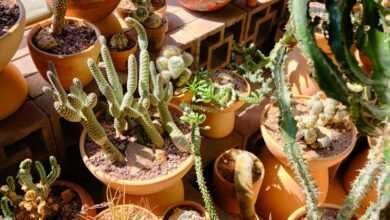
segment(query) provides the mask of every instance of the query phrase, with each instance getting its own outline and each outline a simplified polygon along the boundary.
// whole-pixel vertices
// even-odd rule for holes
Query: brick
[[[12,61],[15,65],[21,72],[25,77],[33,74],[37,72],[39,72],[38,71],[30,56],[29,55],[27,56],[23,56],[19,58]]]
[[[14,149],[13,150],[13,152],[9,152],[8,155],[5,155],[7,159],[1,160],[0,167],[0,171],[7,169],[12,166],[16,166],[18,163],[24,159],[28,158],[32,158],[32,152],[28,143],[24,142],[19,142],[15,144],[6,147]]]
[[[208,54],[207,68],[210,70],[214,70],[223,68],[229,64],[231,59],[231,55],[233,40],[233,35],[230,35],[225,39],[217,44],[213,45],[214,46],[209,47]]]
[[[184,10],[183,9],[179,3],[178,4],[177,0],[167,0],[167,12],[174,13],[180,10]]]
[[[26,79],[28,86],[29,92],[29,96],[32,98],[34,98],[42,94],[43,92],[42,88],[45,86],[50,86],[50,84],[38,73],[34,73],[34,74],[27,76]]]
[[[29,52],[27,44],[27,37],[30,31],[28,30],[27,29],[24,33],[24,35],[21,42],[19,47],[17,51],[12,59],[13,60],[26,56],[30,55],[29,54]]]
[[[174,13],[168,12],[166,14],[167,17],[169,22],[169,27],[168,32],[170,32],[174,31],[178,28],[183,26],[194,21],[194,20],[199,19],[200,16],[196,13],[185,10],[178,10],[178,11]]]

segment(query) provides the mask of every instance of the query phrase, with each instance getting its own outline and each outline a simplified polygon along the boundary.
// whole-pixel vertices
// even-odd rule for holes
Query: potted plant
[[[99,122],[92,109],[96,104],[96,95],[92,93],[88,95],[83,91],[80,82],[76,79],[70,90],[70,94],[66,94],[53,72],[49,71],[48,76],[55,90],[45,87],[45,91],[53,96],[55,100],[54,106],[59,114],[67,120],[81,123],[84,127],[80,140],[80,150],[83,161],[92,174],[104,183],[114,189],[120,190],[132,195],[146,195],[159,192],[172,186],[179,181],[189,170],[193,163],[193,155],[189,152],[190,142],[184,133],[188,131],[188,127],[184,126],[177,121],[181,113],[179,109],[169,105],[173,90],[172,83],[163,85],[160,75],[156,74],[155,66],[150,60],[147,49],[148,43],[145,31],[140,23],[132,18],[127,18],[126,22],[138,31],[138,44],[140,48],[140,64],[138,72],[135,56],[130,54],[127,87],[127,92],[124,94],[115,69],[109,59],[105,60],[106,71],[108,82],[92,59],[88,61],[91,72],[95,78],[99,89],[106,98],[109,105],[108,112],[115,124],[110,123],[108,119]],[[138,86],[139,98],[133,96]]]
[[[214,164],[213,175],[213,190],[215,194],[215,198],[218,205],[226,212],[236,214],[240,214],[242,219],[259,219],[255,211],[255,205],[257,198],[264,176],[264,168],[262,162],[253,154],[247,151],[235,149],[231,149],[221,154],[216,160]]]
[[[206,210],[199,204],[195,202],[191,201],[181,201],[171,205],[165,212],[163,216],[162,220],[178,220],[182,219],[201,220],[210,220],[210,218]]]
[[[66,13],[66,16],[74,17],[87,20],[87,21],[92,22],[96,22],[101,20],[105,18],[111,14],[118,5],[120,2],[120,0],[85,0],[81,1],[77,0],[67,0],[68,2],[68,9]],[[49,4],[53,5],[54,0],[48,0]]]
[[[126,71],[128,67],[128,58],[131,54],[135,54],[137,50],[137,44],[135,40],[125,32],[119,32],[121,33],[116,33],[109,37],[108,43],[107,45],[115,68],[119,71]],[[108,56],[102,53],[102,57],[103,56],[107,57]],[[103,43],[104,48],[106,43]]]
[[[25,25],[25,10],[22,3],[18,0],[9,0],[5,1],[0,1],[0,49],[2,55],[0,57],[0,103],[5,103],[0,110],[0,120],[4,119],[13,113],[23,104],[28,92],[27,84],[24,78],[15,66],[10,63],[11,58],[13,57],[22,39]]]
[[[65,13],[67,9],[67,0],[53,0],[53,16],[51,20],[44,21],[34,26],[27,37],[29,51],[32,59],[42,76],[46,79],[46,73],[49,61],[53,62],[57,69],[59,78],[65,89],[68,89],[72,83],[73,78],[79,78],[83,85],[87,84],[92,80],[92,76],[89,72],[86,59],[90,58],[97,60],[99,54],[100,46],[98,39],[97,39],[100,34],[99,30],[92,24],[82,19],[67,17],[65,19]]]
[[[125,205],[118,205],[112,206],[98,214],[95,219],[98,220],[109,220],[113,219],[118,220],[126,220],[133,219],[131,220],[143,219],[154,220],[158,220],[157,215],[156,217],[153,213],[146,209],[136,205],[129,204]]]
[[[329,220],[336,219],[337,215],[337,213],[340,209],[340,205],[330,204],[324,203],[326,204],[321,204],[319,207],[323,213],[322,219],[327,219]],[[305,219],[307,218],[306,214],[306,209],[305,207],[301,207],[291,214],[288,218],[288,220],[298,220]],[[354,217],[353,220],[355,220],[358,218]]]
[[[3,196],[1,200],[1,206],[3,217],[6,219],[57,219],[82,219],[81,215],[85,215],[93,218],[96,214],[94,209],[87,209],[90,207],[94,205],[93,201],[87,192],[79,186],[73,183],[66,181],[61,181],[57,180],[60,175],[61,168],[53,155],[50,159],[51,172],[48,175],[43,165],[38,160],[34,163],[38,176],[39,174],[40,181],[36,183],[33,182],[33,178],[31,173],[34,162],[30,159],[26,159],[20,163],[17,179],[23,193],[23,195],[18,195],[19,189],[16,188],[15,178],[8,176],[6,185],[1,186],[0,191]],[[82,213],[84,208],[88,210],[86,213]]]
[[[230,3],[230,0],[202,0],[198,1],[190,0],[179,0],[179,4],[185,8],[190,10],[204,12],[208,12],[215,11],[219,10],[223,8],[228,4]]]
[[[159,57],[157,58],[156,63],[157,69],[160,73],[164,82],[165,83],[172,82],[174,86],[174,95],[172,99],[172,104],[180,105],[182,102],[191,104],[192,98],[192,94],[187,85],[192,77],[192,72],[190,68],[193,62],[193,58],[192,55],[186,52],[182,52],[178,47],[172,46],[167,46],[162,49]]]
[[[129,16],[134,18],[138,20],[144,27],[149,38],[150,42],[150,49],[154,51],[158,51],[163,45],[165,38],[165,34],[168,30],[168,22],[166,16],[160,14],[154,11],[151,0],[137,0],[133,2],[133,7],[129,6],[129,8],[119,10],[120,16],[124,18]]]
[[[222,69],[212,73],[205,70],[196,73],[188,86],[193,95],[192,102],[192,107],[198,111],[204,112],[206,114],[206,118],[204,125],[210,128],[206,130],[201,131],[205,136],[213,138],[222,138],[228,136],[233,131],[235,122],[235,111],[245,104],[244,103],[243,99],[249,96],[250,92],[250,85],[244,78],[230,70]]]

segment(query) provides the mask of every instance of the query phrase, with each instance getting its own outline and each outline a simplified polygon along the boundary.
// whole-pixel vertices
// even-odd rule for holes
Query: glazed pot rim
[[[18,7],[19,9],[19,15],[18,19],[14,25],[13,23],[13,25],[6,33],[1,36],[0,37],[0,41],[10,35],[17,29],[18,29],[20,25],[24,22],[25,18],[25,10],[24,6],[21,2],[21,0],[13,0]]]
[[[134,207],[139,210],[141,210],[153,217],[153,219],[158,220],[158,217],[149,210],[143,207],[133,204],[120,204],[122,205],[117,205],[113,206],[116,208],[129,207]],[[110,208],[107,208],[100,212],[94,219],[98,219],[103,217],[105,214],[110,212]]]
[[[177,207],[183,206],[187,206],[192,208],[199,213],[204,215],[201,217],[205,217],[206,220],[209,220],[209,215],[206,209],[200,204],[194,201],[188,200],[182,200],[184,201],[179,201],[172,204],[166,208],[162,216],[161,220],[165,220],[169,212],[173,209]]]
[[[218,156],[213,165],[214,172],[217,177],[225,184],[232,186],[235,184],[233,183],[232,183],[224,178],[220,172],[218,168],[218,165],[223,156],[229,152],[236,149],[233,148],[226,151],[225,151]],[[246,151],[248,152],[249,152],[252,157],[254,156],[256,159],[260,161],[261,167],[261,174],[257,181],[253,182],[255,183],[258,182],[262,182],[262,181],[264,178],[265,174],[265,170],[263,162],[254,154],[252,152]],[[245,151],[247,150],[243,150]]]
[[[324,157],[318,156],[314,157],[310,157],[308,158],[304,156],[305,159],[311,162],[315,162],[332,161],[342,157],[343,158],[347,156],[351,153],[354,148],[356,144],[358,132],[356,127],[351,120],[352,128],[352,137],[351,144],[341,152],[337,154],[330,156]],[[281,147],[280,149],[280,144],[276,142],[276,140],[269,134],[268,130],[269,130],[263,123],[265,119],[265,116],[268,111],[271,107],[272,105],[276,103],[276,101],[272,102],[269,102],[265,107],[262,113],[261,114],[260,125],[262,136],[266,135],[267,136],[268,136],[269,141],[271,141],[273,146],[279,146],[280,150],[283,152],[284,156],[285,154]],[[310,96],[300,95],[295,95],[294,94],[293,99],[309,99]],[[266,143],[267,147],[269,146]],[[305,153],[304,151],[304,155],[306,155]],[[287,155],[286,158],[287,160]]]
[[[305,214],[306,214],[306,206],[302,206],[293,212],[288,218],[288,220],[296,220],[301,217]],[[341,207],[340,205],[329,203],[323,203],[318,205],[319,208],[325,208],[335,209],[339,210]]]
[[[93,24],[84,19],[73,17],[66,16],[65,19],[74,21],[86,24],[88,26],[94,30],[96,36],[96,40],[95,41],[92,45],[85,49],[76,53],[63,55],[47,52],[43,50],[36,46],[33,42],[33,37],[35,37],[37,33],[41,28],[46,27],[52,24],[52,19],[50,18],[42,21],[36,24],[30,31],[27,38],[28,44],[28,45],[36,51],[47,56],[52,57],[59,57],[64,58],[75,57],[80,55],[89,53],[92,50],[99,44],[99,37],[101,34],[99,29]]]
[[[88,161],[88,157],[85,150],[85,143],[87,135],[87,130],[83,128],[80,138],[79,144],[81,156],[84,163],[87,167],[90,172],[95,175],[100,180],[107,180],[107,182],[113,182],[118,183],[125,186],[135,186],[133,187],[141,186],[145,186],[157,184],[157,183],[166,181],[180,174],[185,170],[189,170],[192,166],[194,162],[194,154],[191,152],[187,159],[181,162],[177,168],[168,172],[167,174],[155,177],[150,179],[144,180],[132,180],[122,179],[114,177],[99,169]],[[169,108],[172,108],[180,111],[180,108],[172,104],[169,104]]]

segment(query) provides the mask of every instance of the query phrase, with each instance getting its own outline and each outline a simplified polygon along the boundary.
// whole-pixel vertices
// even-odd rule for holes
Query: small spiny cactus
[[[163,22],[163,19],[159,14],[155,13],[152,4],[150,0],[135,0],[133,2],[136,8],[133,12],[131,16],[140,22],[147,28],[157,28],[161,26]]]
[[[129,41],[125,33],[121,32],[122,33],[115,33],[110,39],[110,43],[109,41],[110,48],[114,49],[119,51],[124,50],[128,48]]]

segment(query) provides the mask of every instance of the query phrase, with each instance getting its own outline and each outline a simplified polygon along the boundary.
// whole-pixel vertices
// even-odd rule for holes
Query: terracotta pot
[[[156,193],[145,195],[140,196],[127,194],[123,193],[117,193],[117,197],[115,200],[116,204],[129,204],[129,203],[138,205],[145,208],[150,209],[155,215],[159,216],[163,215],[164,211],[171,205],[180,201],[184,201],[184,185],[182,180],[179,180],[178,182],[171,186],[163,190]],[[109,193],[114,196],[116,190],[110,188]],[[105,190],[104,200],[108,198],[107,195],[107,190]]]
[[[166,210],[162,216],[163,216],[161,220],[168,220],[168,219],[172,213],[171,213],[175,208],[186,207],[192,208],[192,209],[197,211],[205,220],[210,220],[210,217],[208,213],[205,208],[198,203],[192,201],[186,200],[184,201],[180,201],[173,204],[169,207]]]
[[[121,24],[117,17],[113,14],[111,14],[109,15],[103,19],[93,23],[98,28],[102,35],[107,36],[105,37],[115,34],[113,33],[118,33],[123,31]]]
[[[121,216],[125,216],[130,214],[132,213],[136,213],[140,215],[141,219],[154,220],[158,220],[158,217],[152,213],[148,210],[139,206],[129,204],[125,205],[118,205],[112,208],[105,209],[105,210],[100,213],[99,214],[96,218],[96,220],[101,220],[112,219],[113,216],[111,214],[113,210],[117,213],[119,212]],[[128,219],[133,219],[135,218],[131,218],[131,214]]]
[[[235,112],[245,104],[245,102],[238,100],[224,109],[220,111],[211,113],[206,111],[206,119],[202,126],[209,126],[210,129],[203,129],[202,134],[207,137],[214,138],[223,138],[229,135],[234,130],[235,122]],[[250,85],[246,79],[235,73],[231,73],[242,79],[245,83],[247,88],[247,92],[240,94],[243,96],[249,96],[251,89]]]
[[[115,67],[117,71],[121,71],[123,72],[127,71],[128,67],[128,58],[131,54],[135,54],[137,51],[137,41],[135,40],[131,37],[127,35],[127,39],[128,37],[129,41],[132,41],[134,45],[130,48],[122,51],[118,51],[116,50],[110,49],[110,54],[113,61]]]
[[[149,40],[149,49],[153,50],[154,51],[158,51],[163,46],[165,39],[165,35],[168,30],[168,21],[165,16],[164,18],[163,16],[163,23],[160,27],[156,28],[151,28],[145,27],[146,32]]]
[[[172,98],[171,103],[172,104],[179,106],[180,106],[180,104],[184,102],[185,103],[191,104],[192,102],[192,92],[188,90],[189,91],[187,91],[183,93],[178,95],[174,95]]]
[[[68,16],[75,17],[87,20],[91,22],[95,22],[100,20],[108,16],[118,5],[120,1],[121,0],[68,0],[68,5],[66,15]],[[52,0],[48,0],[48,4],[52,5]]]
[[[166,13],[167,8],[167,4],[165,1],[165,3],[162,7],[158,8],[155,9],[155,13],[157,13],[161,16],[164,17]]]
[[[43,27],[51,25],[51,20],[46,20],[36,25],[35,25],[29,33],[28,38],[28,46],[30,53],[31,57],[37,68],[42,76],[46,79],[46,73],[48,69],[48,62],[51,61],[55,64],[59,79],[64,88],[68,89],[72,83],[73,78],[79,78],[83,85],[87,85],[93,78],[91,74],[87,65],[87,60],[90,58],[97,60],[100,53],[100,44],[97,39],[94,44],[87,49],[75,54],[67,55],[59,55],[46,52],[40,49],[33,43],[33,39],[39,30]],[[67,19],[83,23],[88,26],[94,29],[97,37],[100,35],[100,31],[92,24],[83,20],[75,18],[71,18],[67,17]]]
[[[256,0],[246,0],[247,5],[246,3],[246,5],[250,7],[256,7],[258,3],[258,1]]]
[[[225,7],[231,0],[216,1],[202,0],[180,0],[178,1],[184,8],[195,11],[208,12],[219,10]]]
[[[28,88],[27,83],[25,79],[18,69],[11,63],[10,63],[4,67],[2,71],[0,71],[0,121],[6,118],[16,111],[24,102],[27,96],[28,92]]]
[[[136,8],[132,2],[130,1],[121,1],[119,5],[116,9],[116,10],[120,16],[121,17],[123,18],[129,16],[131,12],[135,10]],[[160,16],[164,17],[167,9],[167,3],[168,2],[164,1],[164,5],[160,4],[153,3],[153,1],[152,0],[152,5],[155,13],[159,14]]]
[[[0,49],[1,53],[0,60],[0,73],[4,67],[8,64],[16,52],[22,39],[24,33],[25,25],[26,22],[25,9],[23,5],[20,0],[11,0],[8,2],[11,2],[17,4],[19,8],[20,13],[19,17],[17,21],[6,33],[1,36],[0,37]]]
[[[302,208],[297,209],[292,215],[288,217],[288,220],[300,220],[306,214],[306,210],[305,207],[300,207]],[[321,208],[325,208],[336,209],[338,210],[342,207],[338,206],[340,205],[332,204],[325,203],[318,206]],[[352,220],[356,220],[357,219],[355,215],[352,219]]]
[[[92,207],[95,205],[95,204],[92,198],[87,191],[80,186],[74,183],[67,181],[62,180],[58,180],[53,184],[54,188],[55,186],[68,188],[75,192],[79,197],[81,201],[82,207],[87,209],[85,210],[87,210],[85,214],[83,214],[83,216],[90,217],[95,217],[96,215],[96,209]],[[82,220],[85,218],[81,217],[78,217],[77,220]]]
[[[80,151],[83,162],[92,174],[103,183],[111,188],[116,190],[125,192],[132,195],[148,195],[160,192],[178,183],[186,173],[190,170],[193,165],[194,161],[194,157],[192,154],[184,161],[180,165],[177,169],[173,170],[166,174],[158,177],[146,180],[132,180],[120,179],[113,177],[106,173],[102,170],[100,170],[88,161],[88,157],[85,151],[85,143],[87,135],[87,132],[84,128],[81,134],[79,143],[80,147]],[[171,111],[181,111],[179,108],[173,105],[170,105]]]
[[[217,157],[216,161],[214,162],[213,169],[213,185],[214,199],[216,203],[221,208],[226,212],[236,214],[240,214],[240,209],[236,194],[236,190],[234,184],[225,179],[220,172],[218,168],[218,164],[219,164],[224,155],[228,154],[232,150],[228,150]],[[262,165],[261,175],[257,181],[253,183],[252,189],[253,191],[253,196],[252,198],[254,202],[257,200],[260,189],[264,178],[265,172],[264,168]],[[256,160],[259,160],[254,154],[250,153],[253,158],[256,158]]]

